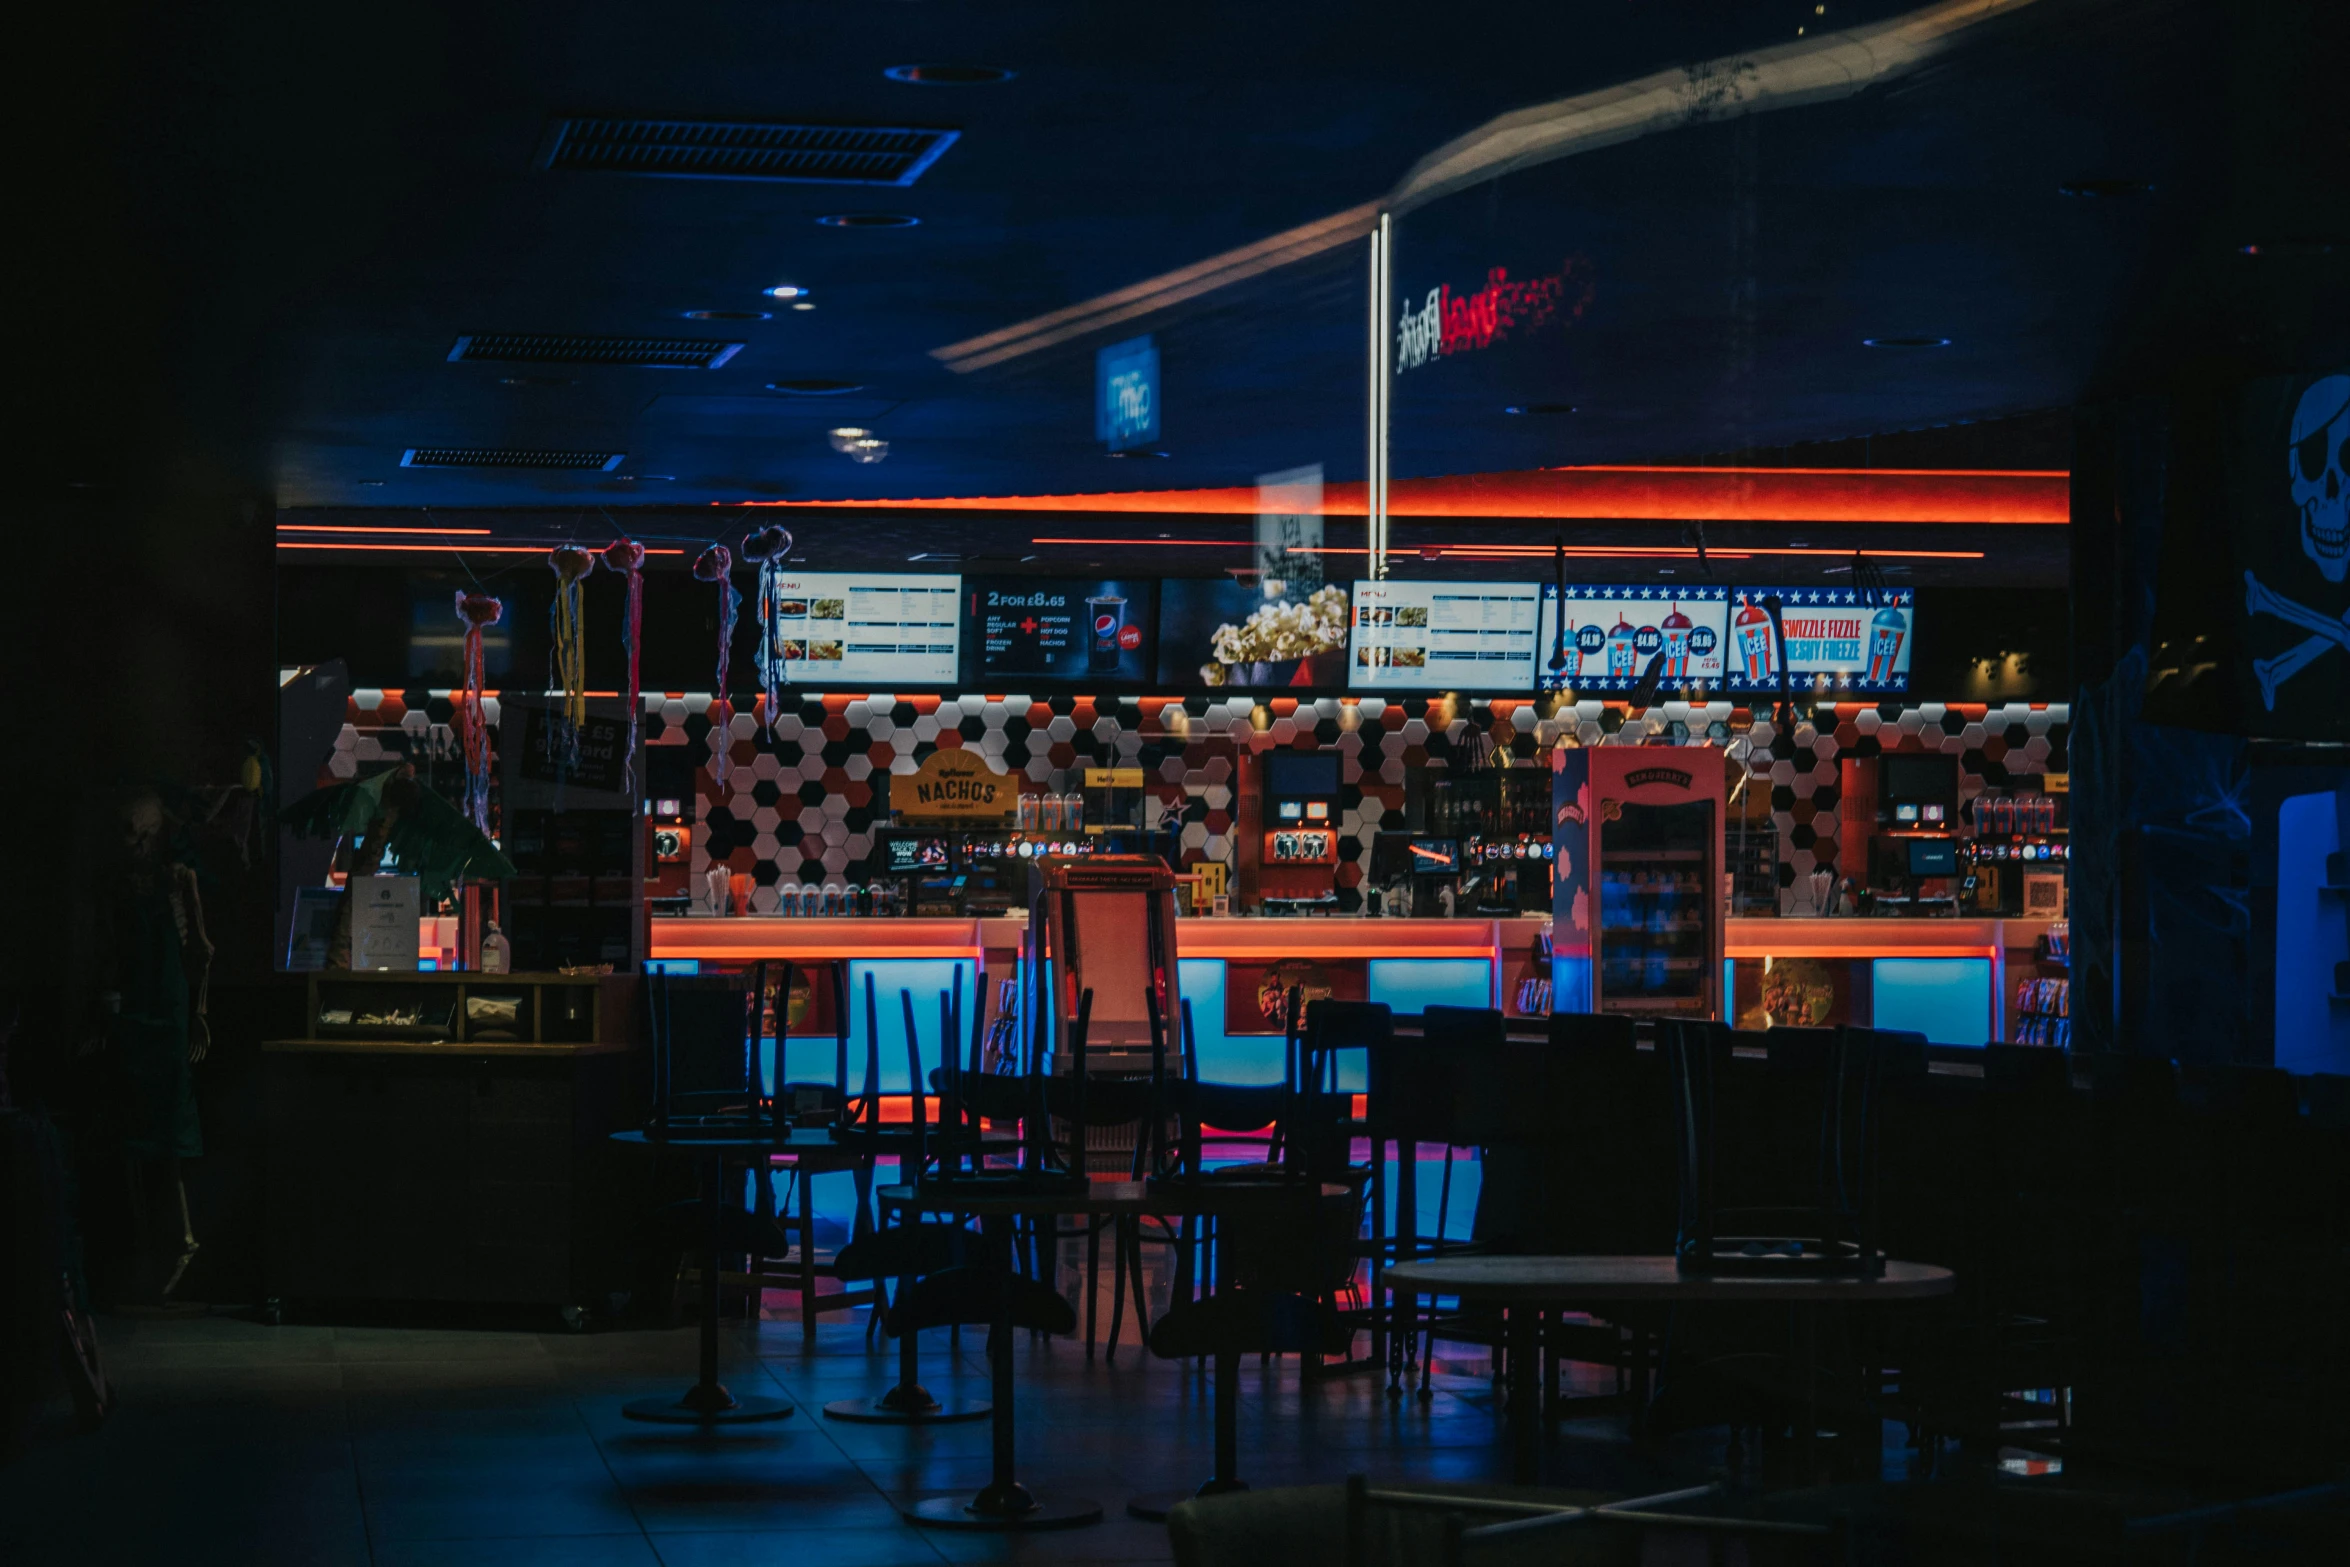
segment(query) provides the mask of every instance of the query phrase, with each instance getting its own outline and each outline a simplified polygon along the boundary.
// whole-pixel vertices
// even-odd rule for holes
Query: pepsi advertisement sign
[[[1733,590],[1729,616],[1731,649],[1728,687],[1733,691],[1767,693],[1779,690],[1778,645],[1766,600],[1775,597],[1779,602],[1790,691],[1896,693],[1907,691],[1915,637],[1914,589],[1903,587],[1870,591],[1856,588],[1743,586]]]
[[[1146,579],[966,578],[967,637],[976,659],[973,679],[996,690],[999,678],[1060,684],[1139,685],[1148,680],[1153,655],[1154,583]]]

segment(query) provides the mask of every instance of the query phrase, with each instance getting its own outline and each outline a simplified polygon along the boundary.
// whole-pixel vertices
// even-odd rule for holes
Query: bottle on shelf
[[[503,934],[497,921],[493,919],[488,922],[481,944],[481,972],[488,974],[505,974],[511,971],[511,949],[509,941]]]

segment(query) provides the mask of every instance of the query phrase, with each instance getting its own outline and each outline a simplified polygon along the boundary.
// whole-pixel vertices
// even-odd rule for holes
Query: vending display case
[[[1057,1075],[1072,1072],[1071,1033],[1085,993],[1092,992],[1086,1056],[1090,1072],[1140,1076],[1152,1070],[1154,1033],[1166,1050],[1169,1069],[1181,1071],[1181,1041],[1174,1021],[1180,1017],[1173,873],[1158,855],[1053,856],[1030,865],[1031,933],[1034,948],[1030,982],[1039,1003],[1028,1010],[1040,1032],[1038,1053]]]
[[[1710,748],[1564,748],[1553,755],[1553,978],[1556,1010],[1716,1020],[1723,1014],[1724,901],[1720,892],[1724,870],[1725,771],[1718,751]]]

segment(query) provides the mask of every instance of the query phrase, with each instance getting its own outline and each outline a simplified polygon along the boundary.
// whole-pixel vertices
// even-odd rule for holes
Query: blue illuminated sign
[[[1096,435],[1113,452],[1157,442],[1160,433],[1159,358],[1152,339],[1148,335],[1100,348],[1097,354],[1096,381]]]

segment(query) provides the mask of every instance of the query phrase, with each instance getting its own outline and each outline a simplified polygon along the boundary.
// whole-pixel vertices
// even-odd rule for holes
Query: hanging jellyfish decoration
[[[457,714],[465,767],[465,814],[485,837],[489,832],[488,803],[490,760],[485,704],[484,634],[487,628],[501,622],[505,607],[500,599],[483,593],[460,590],[455,596],[455,612],[465,627],[463,653],[463,688]]]
[[[578,731],[587,714],[582,583],[595,567],[597,556],[591,551],[575,546],[559,546],[549,550],[548,563],[558,580],[549,616],[552,639],[551,688],[563,696],[553,737],[560,763],[567,768],[578,763]]]
[[[791,534],[778,524],[745,536],[741,548],[742,559],[757,565],[759,573],[758,619],[760,632],[757,656],[764,700],[762,722],[772,738],[779,707],[786,662],[777,618],[782,598],[782,568],[794,542]]]
[[[641,569],[647,553],[639,542],[624,536],[616,539],[603,552],[602,559],[607,570],[625,577],[627,590],[622,642],[626,665],[624,697],[627,727],[623,757],[623,789],[633,796],[635,785],[634,766],[641,715],[640,670],[643,578]]]
[[[731,580],[733,556],[724,544],[713,544],[695,560],[691,571],[696,580],[719,586],[719,623],[715,680],[709,716],[712,729],[711,770],[713,781],[723,788],[730,761],[732,707],[728,696],[731,645],[737,622],[740,597]]]

